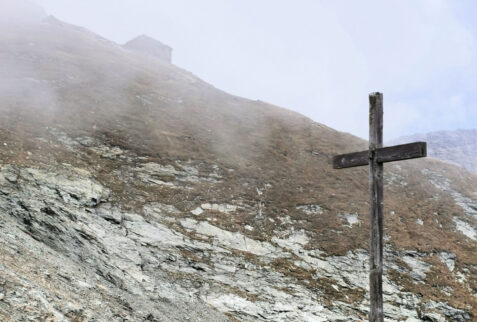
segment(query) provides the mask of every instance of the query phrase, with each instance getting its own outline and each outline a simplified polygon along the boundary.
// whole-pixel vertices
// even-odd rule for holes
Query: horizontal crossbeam
[[[413,143],[380,148],[376,150],[377,158],[377,163],[382,163],[403,160],[425,157],[427,156],[427,147],[426,142],[416,142]],[[333,168],[338,169],[369,165],[369,150],[364,151],[339,155],[333,157]]]

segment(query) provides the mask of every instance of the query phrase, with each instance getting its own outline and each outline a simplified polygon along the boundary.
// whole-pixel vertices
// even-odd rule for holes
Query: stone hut
[[[172,62],[172,48],[164,44],[157,40],[145,35],[141,35],[131,40],[125,44],[124,43],[124,47],[128,49],[145,53],[170,63]]]

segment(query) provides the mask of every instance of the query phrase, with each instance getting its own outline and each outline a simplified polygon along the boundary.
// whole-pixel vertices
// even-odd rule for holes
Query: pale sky
[[[121,44],[140,34],[146,34],[174,48],[173,63],[192,72],[216,87],[235,95],[261,100],[297,111],[320,123],[366,138],[368,134],[368,93],[376,91],[383,91],[385,116],[384,133],[385,140],[413,133],[462,128],[477,128],[477,2],[470,0],[389,0],[361,1],[347,0],[156,0],[35,0],[49,13],[64,21],[85,27],[102,36]]]

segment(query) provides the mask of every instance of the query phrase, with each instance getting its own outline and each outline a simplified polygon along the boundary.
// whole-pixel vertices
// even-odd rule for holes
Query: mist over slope
[[[47,16],[42,7],[33,2],[29,0],[0,0],[0,26],[3,28],[8,27],[6,26],[25,24],[38,23]]]
[[[337,321],[366,319],[369,296],[367,292],[368,176],[366,168],[333,171],[330,161],[333,155],[367,148],[363,140],[331,129],[287,109],[226,94],[165,60],[120,46],[88,31],[50,17],[37,24],[24,24],[11,28],[0,28],[0,63],[7,68],[0,69],[0,214],[0,318],[13,321],[33,319],[60,321],[183,321],[187,319],[198,321]],[[385,310],[387,320],[471,321],[477,314],[477,177],[454,166],[431,159],[407,161],[385,166]]]
[[[445,161],[453,163],[461,166],[472,172],[477,173],[477,130],[471,130],[441,131],[422,134],[418,134],[394,140],[392,143],[397,143],[406,142],[409,140],[419,140],[428,142],[428,152],[429,156]]]

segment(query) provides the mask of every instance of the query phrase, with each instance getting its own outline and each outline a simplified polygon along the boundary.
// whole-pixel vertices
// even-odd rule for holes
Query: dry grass
[[[0,105],[0,141],[9,144],[0,149],[1,162],[29,166],[48,166],[63,163],[90,170],[98,180],[113,190],[115,199],[126,209],[139,211],[144,203],[136,198],[141,195],[146,202],[158,201],[173,205],[186,212],[201,202],[225,202],[238,199],[253,208],[262,200],[264,218],[258,218],[255,212],[244,212],[234,216],[215,215],[217,225],[227,230],[238,231],[258,240],[270,240],[275,230],[284,227],[279,218],[291,216],[295,230],[304,229],[311,238],[308,248],[322,250],[331,255],[342,255],[350,250],[367,247],[368,223],[367,168],[332,170],[330,163],[332,155],[366,149],[366,142],[347,134],[335,131],[290,111],[261,102],[243,99],[223,93],[182,70],[159,61],[145,64],[138,57],[77,31],[68,35],[68,43],[57,46],[57,33],[68,33],[53,26],[44,26],[43,39],[29,39],[30,33],[23,34],[23,41],[9,44],[9,51],[21,53],[14,57],[1,55],[0,60],[7,63],[14,60],[39,78],[48,80],[54,94],[54,108],[46,108],[28,97],[3,95]],[[407,187],[396,184],[385,187],[385,233],[391,237],[389,242],[396,250],[413,249],[430,253],[445,251],[456,253],[458,260],[457,267],[470,269],[469,286],[477,290],[477,245],[456,232],[452,218],[463,216],[463,211],[448,194],[436,189],[420,171],[425,168],[444,173],[453,180],[452,187],[464,195],[475,198],[477,177],[458,168],[433,160],[401,161],[402,170],[384,167],[400,174],[407,183]],[[172,165],[176,160],[191,161],[205,169],[218,165],[224,177],[223,184],[200,183],[191,185],[193,189],[182,193],[167,188],[146,186],[137,181],[125,182],[112,173],[116,170],[128,171],[138,163],[136,157],[145,157],[152,162]],[[477,316],[477,299],[455,282],[454,276],[432,257],[434,268],[425,285],[416,285],[405,276],[390,272],[390,277],[408,290],[416,293],[420,292],[428,299],[451,301],[456,307],[472,307],[473,317]],[[133,157],[131,165],[124,160],[108,160],[79,147],[83,153],[70,153],[45,127],[55,127],[67,133],[70,137],[91,136],[110,146],[120,147]],[[288,262],[275,262],[273,269],[309,282],[312,287],[322,288],[330,299],[345,299],[324,280],[314,280],[309,272],[295,267]],[[320,204],[324,214],[309,216],[296,209],[296,205]],[[362,224],[345,228],[339,214],[357,213]],[[456,290],[450,299],[435,289],[436,285],[450,285]],[[28,72],[16,75],[3,76],[5,81],[20,81]],[[34,40],[41,45],[29,49],[25,55],[22,45]],[[272,185],[259,197],[256,188],[264,188],[266,184]],[[349,301],[361,301],[363,294],[354,294]],[[144,104],[137,96],[147,96],[149,104]],[[243,229],[246,224],[256,227],[253,232]],[[423,226],[416,224],[417,218],[425,222]],[[435,221],[436,212],[442,229]]]

